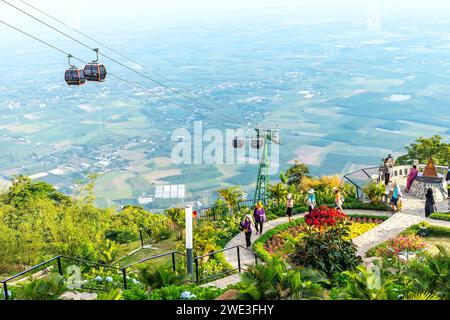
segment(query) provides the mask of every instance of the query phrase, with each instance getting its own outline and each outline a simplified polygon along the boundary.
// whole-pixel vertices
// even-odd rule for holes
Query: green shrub
[[[135,287],[131,288],[131,289],[123,291],[122,296],[123,300],[149,300],[149,293],[145,290],[143,288]]]
[[[66,291],[65,278],[57,274],[52,274],[44,278],[31,280],[31,281],[25,284],[19,284],[14,290],[13,296],[15,300],[56,300]]]
[[[360,262],[360,257],[356,256],[357,249],[350,238],[350,227],[351,223],[345,220],[341,220],[333,226],[322,228],[311,227],[306,230],[305,235],[300,242],[296,244],[295,252],[292,257],[292,262],[296,265],[318,270],[332,279],[334,274],[342,271],[354,269]]]
[[[132,232],[128,230],[107,230],[105,234],[106,239],[122,244],[130,243],[138,240],[139,238]]]
[[[169,267],[164,266],[162,267],[156,268],[152,266],[144,266],[139,271],[139,277],[143,283],[145,283],[149,288],[154,289],[158,289],[170,285],[181,285],[187,281],[187,277],[185,273],[179,273],[175,272]]]
[[[268,260],[267,263],[250,266],[247,272],[241,275],[241,298],[247,300],[276,300],[299,299],[322,299],[324,290],[320,284],[328,284],[327,279],[322,276],[316,270],[300,269],[290,269],[286,262],[276,257]]]
[[[382,182],[378,183],[374,182],[372,182],[365,186],[362,190],[366,196],[370,199],[371,202],[376,204],[381,202],[383,198],[383,197],[386,193],[386,187]]]
[[[430,218],[433,219],[437,220],[450,221],[450,214],[448,213],[434,213],[430,215]]]
[[[214,300],[224,293],[224,290],[214,287],[201,287],[191,284],[189,285],[184,285],[180,286],[172,285],[168,286],[158,289],[152,291],[149,295],[149,300],[182,300],[182,293],[191,293],[186,296],[190,296],[189,300]]]

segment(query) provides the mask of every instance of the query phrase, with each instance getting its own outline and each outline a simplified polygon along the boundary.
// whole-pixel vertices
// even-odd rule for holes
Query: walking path
[[[358,249],[358,255],[365,257],[367,251],[373,247],[386,241],[391,238],[396,236],[408,228],[421,222],[425,221],[433,225],[441,226],[450,228],[450,222],[425,218],[424,213],[425,201],[413,198],[408,193],[403,194],[404,199],[402,212],[393,215],[389,212],[381,212],[362,210],[346,210],[346,213],[350,215],[360,214],[386,216],[391,216],[390,218],[375,228],[358,237],[353,240]],[[236,274],[205,285],[206,286],[215,286],[221,288],[225,288],[240,281],[239,274]],[[241,265],[243,269],[250,265],[254,264],[255,259],[253,251],[240,250],[241,260]],[[288,218],[284,217],[279,219],[267,222],[264,226],[264,233],[282,224],[288,223]],[[229,250],[224,253],[226,259],[234,268],[238,269],[238,262],[237,255],[235,250]],[[243,232],[233,238],[224,248],[230,248],[245,244],[245,240]],[[438,211],[443,212],[447,212],[450,206],[450,202],[445,201],[437,204]],[[252,243],[261,237],[253,234]],[[305,214],[300,214],[293,217],[296,219],[303,217]],[[403,181],[400,181],[401,186]]]

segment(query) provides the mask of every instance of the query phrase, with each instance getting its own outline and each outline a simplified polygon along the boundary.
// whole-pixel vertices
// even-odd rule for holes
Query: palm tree
[[[225,201],[229,209],[230,214],[233,214],[233,212],[237,205],[242,199],[243,193],[240,189],[240,186],[235,186],[228,188],[224,188],[217,190],[217,192],[221,198]]]
[[[285,184],[281,183],[279,183],[275,185],[269,185],[269,191],[276,205],[276,206],[280,206],[286,198],[289,192]]]
[[[316,271],[307,269],[290,269],[286,262],[277,257],[268,260],[266,264],[253,265],[248,268],[248,272],[241,275],[243,287],[241,293],[243,298],[257,300],[276,300],[299,299],[319,299],[323,298],[323,288],[320,286],[328,281]]]
[[[185,226],[185,212],[183,209],[179,208],[172,208],[165,211],[168,218],[168,223],[170,227],[176,235],[177,241],[181,241],[183,238],[183,233]]]

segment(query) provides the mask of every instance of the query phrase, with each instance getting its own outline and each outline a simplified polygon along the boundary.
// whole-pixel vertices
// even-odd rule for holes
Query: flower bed
[[[306,224],[310,226],[321,227],[331,226],[335,225],[338,221],[346,218],[347,216],[343,213],[341,211],[324,206],[312,210],[312,213],[306,215],[305,220]]]
[[[293,248],[296,242],[301,241],[305,228],[308,228],[308,224],[305,222],[306,218],[304,219],[298,219],[287,224],[281,225],[269,231],[256,241],[253,248],[255,252],[261,259],[266,260],[270,257],[275,256],[287,256]],[[349,237],[353,239],[367,232],[388,219],[388,217],[380,216],[373,216],[355,215],[346,217],[353,223],[350,227],[350,233]],[[334,210],[330,212],[334,215]]]
[[[416,235],[410,235],[406,236],[401,236],[391,239],[384,243],[372,249],[368,255],[372,256],[385,257],[387,258],[398,257],[404,252],[413,253],[418,253],[426,248],[426,244],[424,240],[420,237]]]

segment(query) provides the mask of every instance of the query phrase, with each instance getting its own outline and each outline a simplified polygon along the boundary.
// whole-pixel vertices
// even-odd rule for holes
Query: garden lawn
[[[150,250],[148,249],[144,249],[140,250],[129,256],[126,255],[141,247],[140,241],[120,245],[118,249],[118,258],[125,257],[120,262],[120,266],[124,266],[132,264],[149,257],[170,252],[176,250],[176,245],[181,242],[177,242],[175,236],[174,236],[169,239],[165,240],[153,245],[154,249]],[[159,267],[171,262],[171,256],[155,259],[141,265],[151,264],[156,267]]]

